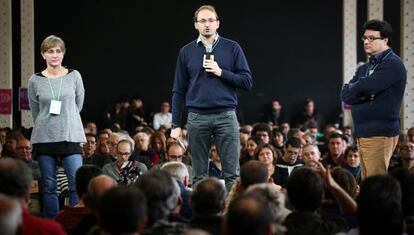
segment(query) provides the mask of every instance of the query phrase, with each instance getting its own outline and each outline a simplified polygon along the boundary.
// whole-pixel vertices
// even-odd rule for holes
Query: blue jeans
[[[209,158],[209,152],[213,140],[215,144],[222,163],[222,172],[225,180],[226,188],[229,190],[236,179],[239,175],[240,169],[239,162],[240,148],[239,127],[235,111],[225,111],[225,112],[210,114],[201,114],[190,112],[189,111],[187,124],[189,144],[192,159],[193,175],[193,184],[208,176],[209,166],[208,162]]]
[[[55,218],[59,211],[59,205],[57,192],[56,165],[56,157],[48,155],[39,155],[38,160],[41,173],[41,186],[43,197],[43,215],[47,218]],[[75,174],[78,169],[82,164],[82,156],[79,154],[73,154],[62,158],[62,163],[63,167],[68,179],[69,195],[69,203],[72,207],[80,202],[76,193],[75,180]]]

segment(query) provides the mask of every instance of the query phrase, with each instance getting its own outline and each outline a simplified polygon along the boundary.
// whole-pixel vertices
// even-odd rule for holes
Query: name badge
[[[57,100],[51,100],[49,113],[51,114],[58,115],[61,113],[61,106],[62,102]]]

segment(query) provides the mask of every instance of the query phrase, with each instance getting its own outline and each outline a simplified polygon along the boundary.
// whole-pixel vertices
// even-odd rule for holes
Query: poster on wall
[[[23,87],[20,87],[19,92],[19,110],[30,110],[28,98],[28,89]]]
[[[12,89],[0,89],[0,114],[8,115],[12,114]]]

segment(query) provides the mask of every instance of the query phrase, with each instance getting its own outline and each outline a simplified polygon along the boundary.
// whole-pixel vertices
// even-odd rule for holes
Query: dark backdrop
[[[194,11],[202,4],[215,4],[221,22],[218,34],[235,40],[242,46],[249,62],[253,74],[254,86],[250,92],[241,91],[239,97],[240,108],[247,122],[261,121],[264,117],[264,112],[274,98],[280,100],[286,111],[293,117],[307,97],[315,100],[317,109],[323,113],[328,121],[336,120],[341,112],[339,93],[342,82],[342,1],[323,0],[307,1],[209,1],[106,1],[102,0],[70,1],[42,0],[35,2],[35,32],[36,54],[36,72],[44,69],[44,62],[41,58],[39,48],[41,41],[50,34],[61,36],[65,40],[67,48],[64,64],[81,72],[86,90],[85,104],[82,113],[83,120],[95,120],[100,123],[104,110],[123,95],[132,96],[141,96],[146,106],[156,112],[162,100],[171,100],[171,92],[174,76],[174,69],[179,48],[197,37],[192,20]],[[399,1],[385,0],[385,19],[392,23],[396,32],[399,32]],[[366,0],[358,1],[358,24],[361,25],[366,19]],[[364,60],[364,54],[359,50],[357,59]]]

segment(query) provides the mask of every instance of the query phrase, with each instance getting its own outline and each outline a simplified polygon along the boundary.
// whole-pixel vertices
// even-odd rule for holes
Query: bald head
[[[93,178],[90,182],[88,188],[88,193],[91,195],[96,196],[100,196],[102,195],[111,188],[117,186],[117,182],[112,178],[106,175],[100,175],[98,176]]]

